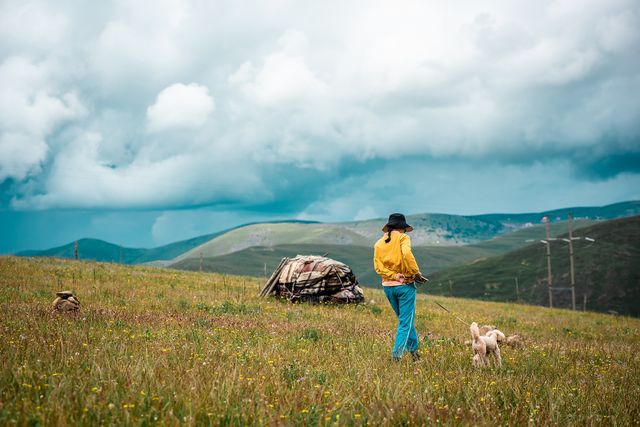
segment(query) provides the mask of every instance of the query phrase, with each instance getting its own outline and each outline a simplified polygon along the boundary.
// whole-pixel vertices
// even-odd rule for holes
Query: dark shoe
[[[413,361],[419,361],[421,357],[418,351],[413,351],[415,352],[410,352],[411,356]]]

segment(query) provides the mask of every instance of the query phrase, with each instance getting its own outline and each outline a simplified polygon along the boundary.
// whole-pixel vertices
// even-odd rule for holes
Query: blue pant
[[[399,358],[403,355],[405,351],[414,352],[418,350],[418,338],[414,323],[415,315],[416,291],[415,283],[398,286],[391,286],[383,287],[385,294],[398,318],[398,324],[396,336],[392,354],[394,358]]]

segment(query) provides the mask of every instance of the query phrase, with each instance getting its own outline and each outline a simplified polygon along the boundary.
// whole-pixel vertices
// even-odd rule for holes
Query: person
[[[407,350],[415,361],[419,359],[418,349],[419,345],[417,333],[415,327],[416,281],[421,282],[427,281],[422,275],[412,252],[410,237],[406,234],[414,229],[406,223],[405,215],[398,213],[394,213],[389,216],[388,223],[381,229],[385,234],[374,244],[374,267],[377,274],[381,276],[383,289],[390,304],[398,318],[397,331],[391,357],[395,360],[399,360]]]

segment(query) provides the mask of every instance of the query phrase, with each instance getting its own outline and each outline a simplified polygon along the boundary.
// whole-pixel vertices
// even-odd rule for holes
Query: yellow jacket
[[[385,243],[387,236],[386,232],[374,245],[374,267],[377,274],[381,276],[383,282],[388,281],[396,281],[396,273],[401,273],[409,279],[416,274],[421,273],[411,250],[411,245],[410,238],[407,234],[395,231],[391,231],[391,239],[389,243]]]

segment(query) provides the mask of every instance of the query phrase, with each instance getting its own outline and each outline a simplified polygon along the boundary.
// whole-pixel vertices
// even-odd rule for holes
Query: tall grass
[[[436,299],[465,319],[495,324],[508,334],[519,333],[525,337],[525,348],[517,350],[503,346],[504,369],[479,371],[471,367],[471,349],[463,344],[469,329],[430,301],[433,297],[418,296],[416,323],[421,336],[422,361],[392,363],[390,354],[396,318],[380,291],[367,290],[368,306],[293,305],[256,297],[260,282],[252,278],[57,260],[2,257],[0,261],[0,425],[149,425],[154,424],[243,425],[314,424],[365,425],[433,424],[632,425],[640,424],[640,320],[628,318],[440,297]],[[79,314],[59,315],[49,309],[56,290],[72,289],[83,304]],[[431,340],[422,339],[430,331]]]

